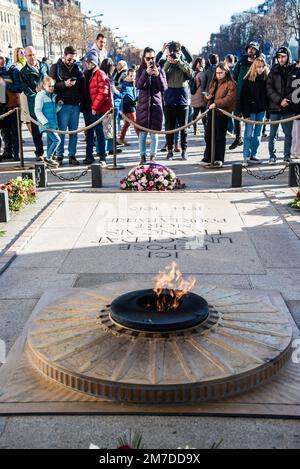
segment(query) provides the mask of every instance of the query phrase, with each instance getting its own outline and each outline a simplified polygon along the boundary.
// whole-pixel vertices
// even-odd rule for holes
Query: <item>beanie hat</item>
[[[97,66],[99,65],[99,58],[97,52],[95,50],[91,49],[92,50],[88,51],[85,57],[85,61],[88,62],[92,63]]]
[[[249,48],[253,48],[256,49],[259,54],[260,46],[257,42],[253,41],[249,43],[246,47],[246,52],[247,52]]]

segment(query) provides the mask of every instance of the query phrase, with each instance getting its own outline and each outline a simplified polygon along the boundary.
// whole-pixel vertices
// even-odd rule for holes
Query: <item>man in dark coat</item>
[[[25,50],[25,54],[27,62],[20,72],[20,77],[23,90],[27,98],[30,116],[36,120],[34,108],[35,108],[35,100],[37,92],[37,88],[47,74],[47,67],[38,60],[36,51],[34,47],[28,46]],[[32,130],[32,135],[36,151],[35,150],[37,161],[43,161],[43,153],[44,155],[42,136],[38,126],[32,122],[31,126]]]
[[[83,81],[83,74],[76,61],[77,51],[71,46],[65,48],[63,59],[59,59],[57,63],[52,65],[50,71],[49,75],[56,81],[55,86],[55,90],[58,100],[64,103],[62,108],[58,115],[58,120],[59,130],[67,131],[65,130],[73,131],[78,129],[80,110],[80,105],[83,95],[84,86]],[[77,145],[77,134],[73,134],[69,136],[68,154],[69,158],[69,165],[78,166],[80,162],[76,159]],[[57,151],[58,161],[62,167],[64,157],[65,135],[61,135],[61,143]]]
[[[269,102],[270,120],[275,121],[286,119],[294,116],[296,112],[296,104],[293,103],[292,96],[296,86],[295,80],[298,78],[298,70],[295,64],[292,63],[292,56],[290,50],[285,47],[280,47],[276,54],[276,62],[273,66],[267,79],[267,93]],[[289,163],[291,156],[293,122],[282,123],[282,128],[285,135],[284,154],[284,161]],[[269,140],[269,164],[276,164],[276,155],[275,142],[279,124],[271,125]]]
[[[241,116],[241,96],[244,80],[246,75],[254,61],[260,54],[259,50],[260,48],[259,44],[252,41],[247,45],[245,50],[246,54],[242,55],[240,59],[237,63],[233,70],[233,77],[237,84],[237,101],[236,108],[234,114],[237,116]],[[235,141],[230,145],[229,149],[233,150],[239,146],[243,145],[243,141],[241,137],[241,122],[234,120],[235,132]]]

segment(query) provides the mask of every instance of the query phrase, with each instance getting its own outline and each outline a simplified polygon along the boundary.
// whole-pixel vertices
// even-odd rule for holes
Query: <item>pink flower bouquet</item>
[[[133,168],[129,173],[121,182],[121,189],[142,192],[164,192],[176,189],[181,185],[173,170],[162,165],[156,164],[147,164]]]

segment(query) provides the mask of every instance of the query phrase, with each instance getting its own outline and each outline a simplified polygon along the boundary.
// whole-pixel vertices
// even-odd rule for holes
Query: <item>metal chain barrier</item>
[[[61,181],[68,182],[74,182],[79,180],[85,176],[89,172],[89,168],[83,171],[80,175],[68,178],[65,177],[54,171],[50,168],[47,168],[52,175]]]
[[[130,119],[121,111],[119,111],[119,112],[124,119],[126,121],[130,124],[132,125],[139,130],[149,133],[161,135],[168,135],[183,131],[187,128],[191,127],[201,120],[209,113],[209,109],[203,113],[201,114],[195,119],[186,125],[180,127],[173,130],[165,131],[160,131],[146,128],[138,124]]]
[[[296,165],[295,166],[295,175],[298,187],[300,187],[300,167]]]
[[[285,173],[285,171],[289,168],[289,164],[288,163],[285,167],[278,171],[278,172],[271,175],[260,175],[259,172],[254,172],[248,168],[244,168],[248,175],[253,176],[255,179],[265,181],[270,180],[274,180],[278,177]]]

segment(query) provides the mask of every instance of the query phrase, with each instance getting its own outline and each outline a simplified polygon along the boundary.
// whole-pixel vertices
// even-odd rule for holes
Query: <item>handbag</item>
[[[112,139],[114,136],[113,122],[113,118],[112,114],[107,114],[103,120],[103,128],[104,134],[106,139]]]

